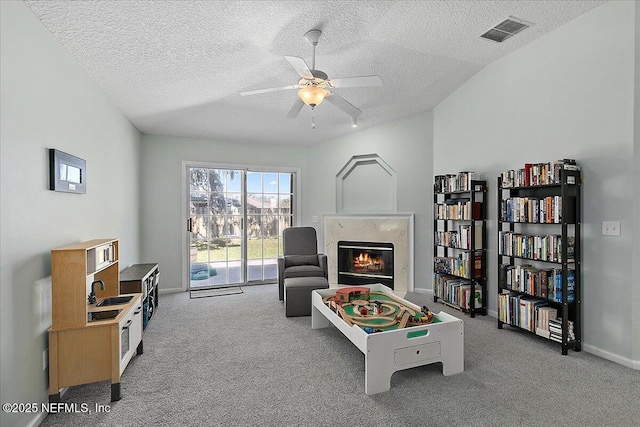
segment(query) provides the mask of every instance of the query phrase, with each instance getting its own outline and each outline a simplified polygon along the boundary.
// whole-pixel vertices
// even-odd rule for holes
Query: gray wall
[[[417,115],[312,146],[309,149],[308,182],[303,191],[306,195],[303,211],[305,221],[310,222],[312,216],[319,216],[320,223],[311,224],[317,228],[320,247],[324,245],[324,232],[322,215],[336,213],[336,176],[347,162],[355,155],[376,154],[395,170],[397,178],[397,213],[415,213],[415,290],[424,290],[431,289],[431,284],[432,228],[432,191],[433,187],[432,134],[433,119],[431,111]]]
[[[51,326],[50,249],[94,238],[120,238],[121,269],[137,260],[139,252],[139,218],[138,211],[140,134],[35,17],[23,2],[0,2],[1,12],[1,181],[1,259],[0,276],[1,378],[0,401],[5,402],[47,402],[48,372],[43,370],[43,352],[48,346],[47,329]],[[48,191],[48,148],[56,148],[85,159],[87,167],[87,194],[81,195]],[[0,422],[3,426],[26,425],[35,414],[9,414],[1,412]]]
[[[302,184],[301,202],[303,207],[310,195],[305,191],[307,147],[279,145],[259,145],[152,135],[144,135],[142,139],[142,154],[141,158],[142,186],[141,198],[142,262],[159,262],[161,273],[160,290],[177,290],[183,287],[183,248],[181,242],[186,233],[186,225],[182,219],[187,207],[182,199],[183,191],[182,177],[183,173],[183,161],[205,162],[278,167],[288,167],[302,169],[299,178]]]
[[[632,341],[638,341],[638,323],[632,322],[638,309],[637,285],[639,277],[632,275],[634,247],[633,221],[638,219],[638,212],[634,212],[634,191],[631,184],[634,180],[634,113],[635,17],[634,2],[612,2],[602,6],[486,67],[434,109],[434,170],[436,174],[461,170],[474,170],[482,173],[490,182],[489,218],[496,218],[496,176],[504,170],[520,168],[526,162],[543,162],[566,158],[576,158],[583,170],[583,341],[587,350],[607,356],[609,352],[620,362],[628,365],[639,356],[632,353]],[[496,311],[497,274],[496,235],[495,220],[488,223],[489,243],[489,296],[489,310]],[[622,237],[601,236],[601,221],[621,220]]]

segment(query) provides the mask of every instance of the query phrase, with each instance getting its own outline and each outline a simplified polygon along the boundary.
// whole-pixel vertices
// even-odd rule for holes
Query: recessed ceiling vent
[[[533,23],[509,16],[509,17],[491,28],[481,35],[479,36],[482,38],[497,42],[502,42],[532,25]]]

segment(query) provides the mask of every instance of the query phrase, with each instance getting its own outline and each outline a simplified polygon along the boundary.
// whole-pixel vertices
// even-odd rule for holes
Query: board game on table
[[[369,395],[390,390],[391,376],[396,371],[437,362],[441,362],[443,366],[443,374],[447,376],[462,372],[464,368],[464,333],[462,320],[443,312],[431,315],[431,320],[422,308],[395,295],[391,289],[381,284],[344,288],[334,288],[314,290],[312,294],[312,329],[323,328],[333,324],[365,355],[365,393]]]

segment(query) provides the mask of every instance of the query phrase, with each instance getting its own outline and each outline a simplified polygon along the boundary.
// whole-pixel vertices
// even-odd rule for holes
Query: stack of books
[[[562,318],[558,318],[554,319],[549,319],[549,333],[550,331],[549,339],[558,342],[562,342]],[[574,322],[569,320],[567,322],[568,327],[567,336],[569,341],[575,341]]]
[[[550,320],[556,319],[557,315],[557,310],[552,307],[546,306],[539,308],[536,314],[537,318],[536,334],[545,338],[549,339],[550,337],[549,324]]]

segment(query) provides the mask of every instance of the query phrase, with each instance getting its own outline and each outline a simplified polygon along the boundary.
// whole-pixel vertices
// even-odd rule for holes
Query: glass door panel
[[[190,288],[208,287],[240,283],[244,281],[242,262],[242,224],[244,211],[241,185],[243,170],[204,168],[189,168],[190,238],[190,264],[189,268]]]
[[[282,231],[294,223],[293,192],[295,175],[291,173],[189,167],[189,206],[190,288],[211,287],[245,283],[277,280],[277,259],[282,253]]]
[[[256,217],[253,221],[260,224],[260,234],[255,233],[255,238],[261,240],[261,252],[260,265],[256,262],[252,263],[254,270],[250,275],[250,280],[277,281],[277,259],[282,253],[282,245],[281,238],[283,230],[291,225],[292,203],[293,174],[289,173],[267,172],[249,172],[247,183],[248,190],[247,199],[247,205],[251,204],[254,208],[252,214]]]

